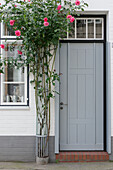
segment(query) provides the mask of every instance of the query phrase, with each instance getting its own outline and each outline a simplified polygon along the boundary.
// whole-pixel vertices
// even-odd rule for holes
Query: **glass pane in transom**
[[[71,23],[70,24],[70,29],[69,34],[69,38],[75,38],[75,22]]]
[[[95,20],[96,28],[96,38],[102,38],[102,19],[97,19]]]
[[[90,19],[87,20],[88,28],[88,38],[94,38],[94,20]]]
[[[76,38],[86,38],[86,20],[84,19],[80,19],[82,20],[76,20]]]

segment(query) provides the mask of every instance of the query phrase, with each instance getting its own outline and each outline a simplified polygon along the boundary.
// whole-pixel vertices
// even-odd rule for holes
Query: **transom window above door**
[[[71,27],[71,31],[69,32],[67,32],[67,37],[63,38],[66,39],[92,39],[103,40],[104,38],[104,19],[102,18],[76,18],[76,20],[72,23],[70,23]]]

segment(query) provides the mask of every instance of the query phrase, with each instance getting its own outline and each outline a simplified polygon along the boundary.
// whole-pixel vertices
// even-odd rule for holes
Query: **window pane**
[[[70,27],[69,38],[75,38],[75,22],[71,23],[70,22]]]
[[[24,96],[24,84],[7,84],[3,83],[3,87],[4,85],[3,90],[4,88],[3,93],[3,102],[24,102],[25,101]]]
[[[18,51],[21,46],[21,44],[16,44],[14,45],[8,44],[6,45],[5,46],[5,50],[2,50],[3,57],[7,58],[10,57],[17,58],[18,57],[18,53],[17,49]],[[4,43],[3,42],[3,44],[4,44]]]
[[[76,27],[77,33],[77,38],[86,38],[86,20],[76,20],[77,24],[76,22],[76,26],[77,28]]]
[[[102,38],[102,19],[96,19],[95,24],[96,22],[96,38]]]
[[[15,36],[15,31],[13,27],[11,26],[6,26],[6,24],[3,24],[3,36]]]
[[[12,67],[8,65],[4,68],[4,71],[5,73],[3,81],[8,82],[6,81],[11,82],[11,81],[15,82],[19,81],[20,82],[24,82],[24,71],[25,73],[24,67],[22,67],[18,69],[16,67]],[[2,50],[3,57],[7,58],[11,57],[16,58],[18,57],[18,51],[16,50],[21,49],[21,44],[16,45],[15,43],[15,45],[7,44],[6,50]]]
[[[22,82],[24,82],[24,78],[25,68],[24,67],[18,68],[20,69],[15,68],[5,67],[5,71],[4,80],[6,82],[19,82],[17,81]]]
[[[94,38],[94,20],[87,20],[88,26],[88,38]]]

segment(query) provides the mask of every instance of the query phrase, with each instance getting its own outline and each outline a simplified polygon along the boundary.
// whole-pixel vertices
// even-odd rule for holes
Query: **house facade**
[[[113,4],[112,0],[108,0],[107,3],[101,0],[95,1],[86,0],[89,6],[76,20],[72,25],[72,29],[71,33],[67,33],[67,37],[60,41],[61,45],[57,52],[55,67],[57,72],[62,74],[60,79],[60,83],[57,82],[55,89],[60,92],[60,95],[56,95],[56,98],[51,100],[52,104],[51,111],[51,125],[49,143],[49,153],[50,161],[54,161],[57,159],[63,161],[62,154],[67,153],[67,154],[71,153],[73,155],[86,153],[86,156],[89,152],[95,155],[97,153],[101,154],[101,159],[104,153],[107,159],[113,160],[113,108],[112,104],[113,100],[113,21]],[[1,81],[0,96],[0,161],[35,161],[36,133],[36,121],[35,100],[35,96],[33,87],[30,83],[32,76],[27,74],[27,69],[24,68],[17,72],[14,69],[9,71],[8,67],[5,71],[5,75],[1,75],[0,80]],[[1,42],[5,43],[6,36],[9,47],[11,42],[15,41],[15,36],[6,29],[4,24],[2,22],[0,28],[1,28],[0,33]],[[10,53],[8,48],[6,52],[1,51],[5,57],[12,55],[17,55],[17,50],[16,47]],[[79,157],[77,159],[79,162]],[[67,161],[72,161],[71,159]]]

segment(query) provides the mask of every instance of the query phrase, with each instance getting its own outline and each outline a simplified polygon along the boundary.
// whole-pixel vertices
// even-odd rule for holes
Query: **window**
[[[69,23],[71,24],[71,29],[69,33],[67,33],[67,38],[64,39],[81,39],[83,40],[88,39],[92,40],[91,39],[103,40],[104,38],[104,27],[103,29],[104,25],[104,19],[102,18],[76,18],[76,19],[73,23]]]
[[[1,105],[28,105],[28,92],[27,92],[28,87],[28,83],[27,68],[26,67],[22,67],[18,69],[15,67],[11,67],[7,64],[8,65],[4,66],[4,74],[1,74]],[[2,41],[1,39],[1,44],[6,44],[7,48],[4,50],[5,49],[1,49],[2,58],[3,57],[7,58],[10,57],[14,57],[14,58],[19,55],[17,51],[19,46],[21,46],[21,41],[19,40],[16,44],[12,45],[11,46],[12,42],[15,42],[15,40],[13,37],[14,40],[11,40],[12,36],[12,32],[10,32],[10,31],[3,23],[1,24],[2,28],[5,26],[4,33],[2,30],[2,36],[1,35]],[[4,38],[4,41],[2,37],[6,36],[7,37],[7,41],[6,43]],[[9,39],[10,36],[10,41]]]

